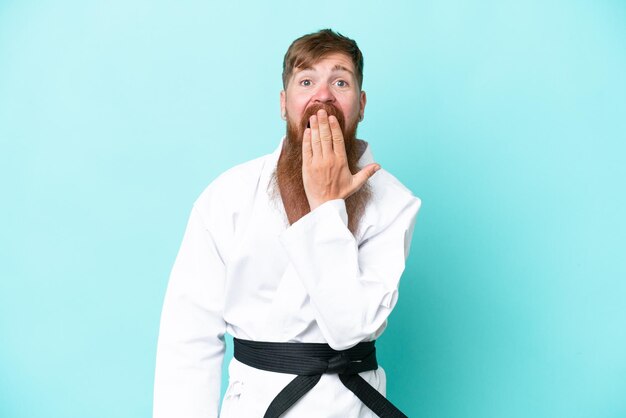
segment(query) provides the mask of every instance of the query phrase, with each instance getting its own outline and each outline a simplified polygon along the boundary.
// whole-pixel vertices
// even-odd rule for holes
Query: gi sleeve
[[[156,358],[153,409],[153,418],[216,418],[218,414],[222,365],[225,348],[224,334],[226,326],[222,316],[225,267],[212,234],[203,221],[199,211],[194,204],[186,229],[185,234],[170,276],[162,311]]]
[[[413,195],[391,209],[376,227],[375,232],[358,245],[353,235],[347,227],[348,221],[344,199],[339,199],[326,202],[290,226],[281,236],[282,243],[309,296],[318,324],[328,344],[335,350],[347,349],[368,338],[384,325],[397,301],[399,280],[405,267],[416,217],[421,201]]]

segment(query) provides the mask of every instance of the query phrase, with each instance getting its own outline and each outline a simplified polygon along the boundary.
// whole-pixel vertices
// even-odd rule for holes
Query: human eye
[[[346,87],[348,87],[348,83],[344,80],[337,80],[336,83],[337,86],[341,88]]]
[[[302,86],[307,87],[311,86],[312,85],[312,81],[309,79],[302,79],[299,84]]]

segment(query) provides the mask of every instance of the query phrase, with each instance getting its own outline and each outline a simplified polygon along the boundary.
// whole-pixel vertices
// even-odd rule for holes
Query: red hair
[[[363,56],[355,41],[336,32],[330,29],[324,29],[317,32],[305,35],[295,40],[288,49],[284,57],[282,78],[283,84],[285,90],[295,68],[307,68],[312,66],[327,55],[334,53],[341,53],[346,55],[351,58],[356,72],[355,74],[360,90],[362,86],[363,74]]]

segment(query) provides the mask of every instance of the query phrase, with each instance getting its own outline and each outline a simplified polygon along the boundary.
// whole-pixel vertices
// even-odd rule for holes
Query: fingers
[[[324,109],[320,109],[316,115],[312,115],[309,120],[312,133],[312,150],[314,155],[318,155],[317,152],[320,151],[320,156],[325,157],[334,155],[345,158],[346,154],[344,140],[342,131],[337,118],[333,115],[329,116]]]
[[[312,146],[311,141],[311,130],[310,128],[306,128],[304,132],[302,143],[302,150],[303,162],[306,162],[311,160],[313,156]]]
[[[333,151],[333,138],[329,124],[328,116],[326,110],[320,109],[317,113],[319,128],[319,134],[321,142],[323,156],[328,156],[332,155]]]
[[[312,149],[312,157],[322,157],[322,148],[320,136],[319,131],[319,125],[318,120],[316,115],[310,116],[310,126]]]
[[[346,157],[346,153],[344,140],[340,125],[337,119],[333,114],[328,119],[332,136],[333,142],[333,149],[336,155],[340,157]]]

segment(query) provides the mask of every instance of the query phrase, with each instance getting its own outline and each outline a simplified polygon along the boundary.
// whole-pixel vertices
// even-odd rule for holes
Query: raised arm
[[[421,202],[387,173],[384,184],[379,182],[375,198],[377,202],[372,210],[378,214],[370,217],[372,229],[359,246],[348,228],[348,219],[344,200],[359,189],[381,167],[372,162],[353,175],[348,166],[343,135],[336,116],[330,116],[322,109],[309,118],[310,127],[305,130],[302,143],[302,168],[304,188],[312,211],[290,226],[281,237],[285,248],[309,296],[319,326],[330,346],[338,350],[349,348],[373,334],[382,327],[397,301],[398,283],[405,266],[416,216]]]
[[[397,302],[399,281],[405,266],[417,212],[421,203],[418,198],[405,195],[401,202],[387,203],[388,210],[380,215],[380,223],[375,231],[358,246],[354,237],[347,227],[347,217],[344,199],[329,200],[299,220],[286,230],[280,238],[308,294],[320,328],[330,346],[337,350],[350,348],[374,333],[383,325]]]

